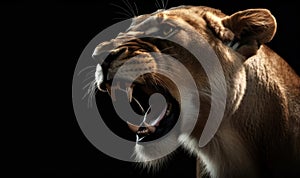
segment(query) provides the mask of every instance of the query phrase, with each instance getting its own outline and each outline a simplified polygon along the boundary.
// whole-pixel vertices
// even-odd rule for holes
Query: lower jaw
[[[148,142],[140,142],[136,143],[135,150],[134,149],[135,160],[139,162],[143,162],[154,161],[165,157],[169,155],[175,151],[180,145],[180,143],[178,140],[178,135],[173,133],[167,135],[167,136],[157,140]]]

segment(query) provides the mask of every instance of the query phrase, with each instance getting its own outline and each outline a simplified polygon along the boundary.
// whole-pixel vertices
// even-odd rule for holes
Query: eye
[[[174,30],[174,28],[173,27],[169,25],[165,25],[162,30],[164,31],[162,31],[164,36],[167,36],[171,34]]]

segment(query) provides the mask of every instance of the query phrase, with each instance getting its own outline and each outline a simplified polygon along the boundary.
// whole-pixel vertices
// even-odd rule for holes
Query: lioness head
[[[97,46],[93,55],[94,59],[99,60],[95,76],[98,89],[109,94],[113,102],[118,100],[118,93],[124,93],[132,108],[136,113],[145,117],[133,123],[132,118],[128,118],[128,128],[137,135],[136,157],[138,161],[151,161],[160,157],[160,152],[167,149],[178,142],[189,145],[191,139],[199,140],[206,123],[212,104],[211,92],[214,88],[217,92],[222,87],[227,93],[227,97],[223,104],[227,104],[224,113],[224,119],[222,124],[226,124],[226,116],[233,114],[238,107],[241,100],[239,93],[245,91],[244,78],[245,72],[241,66],[250,57],[256,54],[262,44],[269,42],[274,36],[276,29],[276,21],[269,11],[264,9],[251,9],[235,13],[229,16],[216,9],[205,7],[182,6],[166,10],[159,10],[151,14],[142,15],[132,19],[132,24],[126,31],[121,33],[114,39],[102,43]],[[177,63],[167,59],[169,55],[185,67],[194,79],[199,95],[191,93],[182,100],[182,95],[175,82],[159,71],[162,67],[173,72],[174,76],[179,78],[183,76],[185,71],[180,70]],[[219,59],[223,71],[216,70],[211,63],[209,74],[187,48],[196,48],[202,46],[207,43]],[[184,135],[185,120],[195,105],[194,100],[200,100],[200,107],[194,129],[188,136]],[[159,92],[165,99],[157,109],[148,102],[151,95]],[[164,137],[175,127],[176,123],[182,124],[177,130],[167,137],[152,145],[143,145],[144,142],[150,142]],[[219,80],[220,73],[224,73],[226,81],[223,86],[219,86],[213,81],[209,81],[209,75],[213,76],[213,80]],[[175,39],[177,43],[171,42]]]

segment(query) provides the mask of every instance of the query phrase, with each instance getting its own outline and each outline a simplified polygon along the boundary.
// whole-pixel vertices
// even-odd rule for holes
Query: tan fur
[[[176,53],[182,55],[179,59],[188,68],[197,79],[197,86],[201,87],[201,109],[197,124],[191,135],[181,134],[177,140],[199,158],[198,173],[199,178],[205,170],[212,178],[223,177],[229,178],[262,177],[299,177],[300,163],[300,79],[284,60],[264,44],[272,40],[275,34],[277,25],[275,19],[267,9],[251,9],[235,13],[230,16],[225,15],[221,11],[207,7],[180,6],[172,9],[155,13],[151,15],[174,21],[189,32],[181,31],[176,34],[181,39],[182,43],[195,44],[198,36],[203,37],[211,46],[219,58],[224,71],[227,85],[227,97],[225,114],[221,126],[212,140],[203,148],[198,147],[198,142],[204,128],[211,105],[209,97],[209,87],[223,87],[221,86],[209,86],[208,81],[202,68],[192,63],[187,62],[193,57],[175,48],[168,49],[170,54]],[[176,98],[180,97],[172,90],[173,86],[166,82],[171,93]],[[233,42],[232,46],[226,46],[229,42]],[[218,76],[218,71],[213,71],[214,75]],[[138,16],[139,23],[144,19]]]

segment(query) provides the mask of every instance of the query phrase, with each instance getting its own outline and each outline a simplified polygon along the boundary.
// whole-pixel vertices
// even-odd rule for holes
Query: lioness
[[[175,141],[177,141],[198,158],[197,168],[198,168],[197,176],[201,177],[203,173],[213,178],[218,177],[239,178],[252,177],[299,177],[300,165],[300,79],[290,66],[279,56],[264,44],[271,41],[275,34],[277,26],[276,21],[272,14],[267,9],[250,9],[237,12],[229,16],[216,9],[200,6],[181,6],[165,10],[160,10],[154,13],[143,15],[133,18],[132,24],[126,32],[119,34],[116,38],[98,45],[94,52],[93,57],[101,62],[95,74],[98,89],[111,95],[112,100],[116,100],[115,93],[117,89],[127,92],[129,102],[136,112],[142,115],[147,115],[150,108],[148,101],[150,95],[158,92],[165,96],[167,105],[157,118],[151,123],[144,122],[140,125],[128,123],[129,128],[138,136],[135,152],[137,161],[144,161],[147,166],[158,166],[161,161],[151,160]],[[199,91],[199,96],[201,106],[197,122],[191,134],[186,134],[179,129],[170,139],[150,148],[144,148],[141,142],[153,141],[167,134],[177,122],[184,123],[186,117],[179,117],[181,113],[190,112],[182,110],[187,103],[182,103],[176,84],[160,73],[156,73],[158,60],[165,60],[152,55],[153,52],[167,54],[175,58],[187,68],[195,80],[196,85]],[[198,143],[207,120],[212,105],[211,90],[223,86],[211,86],[207,76],[212,75],[218,80],[218,71],[212,70],[209,75],[199,63],[195,62],[195,57],[180,45],[184,44],[195,46],[203,44],[200,37],[208,43],[218,57],[226,80],[226,106],[222,122],[213,138],[202,148]],[[129,63],[130,67],[123,71],[123,80],[118,81],[118,86],[112,86],[112,81],[119,68],[135,56],[138,57]],[[143,71],[148,69],[152,71],[139,77],[131,84],[126,83],[127,79],[132,79],[130,74],[137,70]],[[172,43],[166,38],[175,38],[183,43],[180,44]],[[158,38],[140,38],[140,34],[147,35],[154,35]],[[168,64],[170,69],[178,67],[176,65]],[[109,53],[108,57],[104,59],[103,55]],[[193,96],[189,99],[193,100]]]

